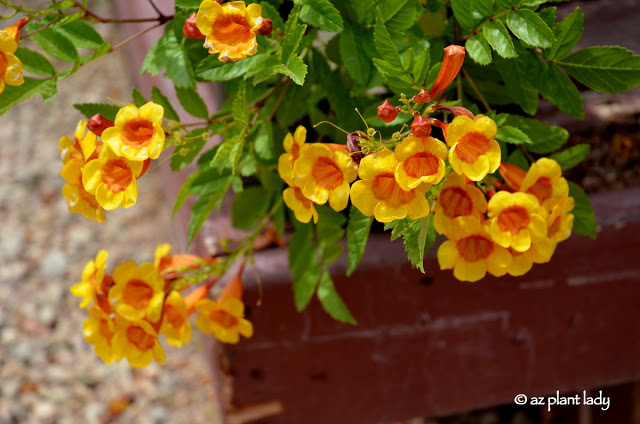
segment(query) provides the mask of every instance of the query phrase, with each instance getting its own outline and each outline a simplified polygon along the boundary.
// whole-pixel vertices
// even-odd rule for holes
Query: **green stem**
[[[472,88],[475,94],[476,94],[483,105],[487,112],[491,110],[490,106],[486,100],[477,87],[473,80],[469,75],[463,67],[462,71],[464,76],[468,81]]]

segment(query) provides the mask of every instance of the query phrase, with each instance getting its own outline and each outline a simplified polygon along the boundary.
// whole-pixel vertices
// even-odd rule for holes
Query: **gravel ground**
[[[0,118],[0,359],[0,423],[210,423],[217,413],[212,404],[213,390],[199,337],[195,333],[191,345],[179,349],[166,345],[167,362],[164,366],[152,365],[144,369],[134,369],[125,362],[106,366],[83,339],[81,327],[87,312],[78,308],[79,299],[70,294],[69,287],[80,279],[83,267],[102,247],[110,251],[109,268],[129,258],[139,262],[152,260],[155,247],[158,243],[169,240],[171,224],[158,172],[147,173],[139,182],[139,200],[133,208],[110,211],[106,223],[99,224],[69,212],[61,191],[65,181],[60,177],[61,162],[58,151],[58,139],[64,135],[72,136],[77,122],[83,117],[70,105],[82,102],[104,102],[106,97],[126,102],[132,86],[124,55],[117,51],[107,59],[90,64],[59,85],[59,93],[53,104],[45,105],[39,97],[24,102]],[[106,2],[100,5],[107,16],[110,5]],[[119,40],[118,34],[110,33],[105,38]]]

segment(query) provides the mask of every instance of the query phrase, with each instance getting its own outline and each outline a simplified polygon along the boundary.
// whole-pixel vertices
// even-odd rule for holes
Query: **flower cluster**
[[[0,31],[0,93],[2,93],[7,85],[16,86],[22,85],[24,82],[22,62],[13,54],[17,51],[21,28],[26,24],[26,18],[23,18],[14,24]]]
[[[82,280],[71,287],[71,293],[81,298],[80,308],[88,307],[89,317],[84,321],[83,330],[85,341],[94,345],[95,351],[107,364],[125,358],[133,367],[145,367],[154,360],[161,364],[165,362],[165,353],[158,336],[162,333],[170,345],[180,347],[191,340],[192,327],[188,319],[190,314],[197,312],[196,325],[202,332],[214,334],[220,340],[227,343],[237,343],[240,335],[251,337],[253,330],[251,323],[243,318],[244,306],[241,300],[242,284],[240,277],[242,270],[228,284],[218,302],[205,298],[215,279],[197,288],[183,297],[181,292],[189,286],[173,284],[187,273],[217,261],[192,255],[182,254],[170,255],[170,244],[161,244],[156,250],[154,262],[138,264],[130,260],[116,266],[112,274],[105,274],[108,252],[102,249],[95,258],[87,263],[82,274]]]
[[[137,181],[147,170],[151,160],[159,157],[165,143],[165,131],[161,128],[164,111],[163,106],[150,102],[138,108],[130,103],[120,109],[113,122],[98,114],[88,122],[81,120],[76,127],[73,139],[64,135],[59,142],[59,148],[63,165],[61,174],[67,183],[62,190],[71,212],[80,213],[89,219],[102,222],[106,219],[105,210],[111,210],[121,206],[128,208],[135,204],[138,196]]]

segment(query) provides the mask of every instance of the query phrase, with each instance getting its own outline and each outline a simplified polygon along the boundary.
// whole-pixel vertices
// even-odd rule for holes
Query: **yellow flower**
[[[462,115],[457,117],[449,124],[446,134],[446,141],[451,148],[449,152],[449,161],[451,166],[456,173],[465,175],[473,181],[480,181],[489,173],[494,173],[499,166],[501,159],[501,152],[499,144],[494,139],[497,132],[497,125],[491,118],[478,114],[473,120],[467,116]]]
[[[102,139],[117,155],[133,161],[139,161],[158,158],[162,150],[165,140],[165,134],[162,128],[162,122],[164,110],[162,106],[150,102],[138,108],[132,104],[127,104],[118,111],[113,127],[106,128],[102,134]]]
[[[399,163],[395,171],[395,176],[396,180],[402,189],[407,191],[416,188],[422,183],[426,183],[434,185],[439,183],[444,176],[445,170],[445,166],[444,159],[446,159],[448,154],[447,149],[443,142],[432,137],[420,138],[409,136],[395,147],[395,155]]]
[[[20,60],[14,55],[18,46],[16,37],[13,36],[11,29],[15,27],[17,24],[4,30],[0,30],[0,94],[4,91],[6,85],[18,86],[24,83],[22,64]]]
[[[468,182],[465,176],[452,172],[447,175],[445,182],[434,207],[434,226],[438,233],[443,234],[447,234],[450,226],[460,225],[458,217],[475,216],[482,222],[485,213],[487,209],[487,201],[483,192],[472,183]]]
[[[140,161],[132,161],[116,155],[110,148],[103,148],[98,159],[92,160],[85,165],[82,170],[82,183],[86,191],[95,196],[99,204],[106,210],[111,210],[116,208],[121,205],[125,208],[131,207],[136,203],[138,192],[136,179],[142,174],[144,163]]]
[[[234,297],[224,297],[217,302],[209,299],[201,299],[196,305],[196,310],[199,314],[196,319],[196,326],[203,332],[209,334],[213,333],[218,340],[225,343],[237,344],[240,335],[249,338],[253,335],[253,324],[244,318],[244,305],[242,301]]]
[[[83,333],[85,340],[89,343],[94,345],[94,349],[96,353],[105,363],[110,364],[115,358],[118,362],[120,357],[115,354],[112,343],[116,328],[115,324],[111,318],[102,310],[98,306],[93,306],[88,309],[90,317],[86,318],[83,324]]]
[[[206,36],[204,45],[211,54],[219,53],[218,59],[222,62],[230,61],[234,62],[255,54],[258,46],[256,36],[263,22],[261,6],[256,3],[245,6],[244,1],[232,1],[221,5],[212,0],[204,0],[201,4],[196,17],[196,24],[199,30]]]
[[[307,132],[305,127],[301,126],[298,126],[293,136],[289,132],[284,140],[284,146],[286,153],[283,153],[279,158],[278,167],[278,171],[282,179],[292,187],[294,184],[293,179],[294,177],[293,170],[295,162],[300,156],[300,152],[305,142]]]
[[[59,141],[59,149],[63,164],[67,164],[70,159],[76,159],[81,160],[86,163],[96,151],[97,145],[97,136],[90,131],[85,134],[87,125],[85,120],[80,120],[74,133],[74,140],[67,136],[61,137]]]
[[[532,239],[540,240],[547,237],[546,211],[539,204],[535,196],[521,192],[511,193],[504,191],[500,191],[493,196],[488,203],[489,231],[493,240],[498,244],[506,248],[511,247],[515,250],[521,252],[527,251],[531,247]]]
[[[126,358],[133,367],[144,367],[150,364],[154,358],[157,363],[161,364],[165,364],[165,352],[158,340],[157,332],[153,328],[149,322],[141,320],[137,321],[129,321],[120,317],[116,317],[116,324],[117,330],[113,337],[112,344],[114,352],[118,358]]]
[[[562,199],[568,197],[569,189],[566,179],[562,177],[562,173],[560,165],[554,160],[547,158],[541,158],[532,164],[523,181],[519,189],[521,191],[535,195],[538,199],[539,203],[545,207],[549,211]]]
[[[168,343],[174,346],[181,347],[183,343],[189,343],[192,331],[191,325],[188,319],[188,312],[186,303],[180,294],[173,289],[166,298],[163,309],[163,318],[160,333],[166,335]]]
[[[485,276],[487,272],[495,276],[504,275],[511,260],[509,252],[504,248],[493,242],[478,218],[474,216],[463,217],[464,225],[453,227],[448,235],[449,239],[440,246],[437,253],[438,259],[441,269],[454,269],[454,275],[458,280],[474,282],[479,280]]]
[[[164,290],[165,282],[153,263],[144,263],[138,266],[134,261],[128,260],[115,268],[113,275],[114,285],[109,292],[109,297],[116,303],[115,312],[130,321],[139,320],[145,318],[154,323],[160,319],[164,300]]]
[[[348,204],[350,188],[349,184],[357,178],[357,166],[347,151],[343,150],[332,151],[329,147],[321,144],[312,144],[301,151],[300,156],[295,162],[294,168],[295,184],[301,188],[305,197],[317,204],[325,204],[328,199],[330,207],[337,211],[343,210]]]
[[[89,261],[85,266],[82,273],[82,280],[74,285],[70,289],[71,293],[75,296],[83,298],[79,306],[81,308],[86,307],[93,299],[97,305],[96,295],[96,291],[100,289],[104,278],[104,274],[106,267],[106,260],[108,256],[108,252],[105,250],[100,250],[96,256],[95,260]]]
[[[297,220],[303,223],[308,223],[313,218],[314,223],[317,223],[318,219],[318,215],[314,203],[303,195],[302,190],[295,185],[284,190],[283,197],[285,203],[294,213]]]
[[[555,250],[557,243],[548,238],[545,238],[537,240],[533,240],[530,249],[524,252],[519,252],[509,247],[509,251],[512,257],[512,260],[506,270],[509,275],[516,276],[522,276],[532,268],[533,263],[544,263],[549,262]]]
[[[398,219],[402,219],[408,215],[414,220],[428,215],[430,208],[423,192],[418,188],[407,191],[402,189],[396,181],[394,174],[398,164],[395,154],[387,148],[376,153],[365,156],[360,162],[359,173],[361,180],[354,183],[351,189],[351,199],[354,206],[367,216],[373,216],[380,222],[388,222]]]
[[[571,197],[566,197],[559,200],[557,204],[553,208],[547,219],[548,231],[548,237],[557,243],[566,240],[571,234],[574,219],[574,215],[569,213],[574,207],[574,199]]]
[[[70,212],[82,214],[84,216],[88,219],[101,223],[106,220],[106,216],[104,210],[97,201],[95,196],[87,192],[82,185],[76,184],[65,184],[62,189],[62,193],[67,203]]]

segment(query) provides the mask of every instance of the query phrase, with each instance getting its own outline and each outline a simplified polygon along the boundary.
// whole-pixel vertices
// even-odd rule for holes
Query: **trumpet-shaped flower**
[[[454,269],[454,275],[458,280],[474,282],[479,280],[485,276],[487,272],[495,276],[501,276],[505,274],[507,268],[511,261],[511,256],[507,250],[494,242],[489,235],[479,219],[474,216],[468,216],[461,218],[465,221],[464,225],[453,227],[448,234],[449,240],[445,241],[438,249],[437,256],[441,269]]]
[[[397,182],[403,190],[407,191],[416,188],[422,183],[426,183],[434,185],[439,183],[444,176],[445,170],[445,164],[443,160],[447,158],[448,152],[444,143],[432,137],[418,138],[413,136],[409,136],[396,146],[395,151],[396,158],[399,162],[394,174]]]
[[[138,108],[132,104],[127,104],[118,111],[113,127],[106,128],[102,134],[102,139],[117,155],[133,161],[143,161],[147,159],[157,159],[162,151],[165,140],[165,134],[162,128],[162,122],[164,111],[163,106],[150,102]]]
[[[305,127],[299,125],[292,136],[289,132],[284,140],[284,146],[286,153],[283,153],[279,158],[278,167],[278,171],[282,179],[290,186],[294,186],[293,178],[294,178],[293,170],[295,162],[300,157],[300,152],[305,142],[307,132]]]
[[[398,219],[402,219],[408,215],[414,220],[428,215],[430,208],[423,191],[420,191],[419,187],[411,190],[403,190],[397,182],[394,174],[398,164],[394,152],[385,149],[364,157],[360,163],[359,172],[360,180],[354,183],[351,189],[351,199],[354,206],[367,216],[373,216],[380,222],[388,222]]]
[[[562,199],[568,197],[569,189],[566,179],[562,177],[561,167],[555,160],[547,158],[541,158],[532,164],[521,184],[519,191],[529,193],[536,196],[540,204],[544,206],[549,211]]]
[[[10,27],[0,31],[0,93],[2,93],[7,85],[18,86],[24,83],[23,70],[21,61],[14,55],[18,47],[17,42],[19,38],[19,33],[21,26],[25,23],[24,19]]]
[[[164,304],[162,316],[163,316],[162,324],[159,332],[166,335],[168,343],[174,346],[181,347],[183,343],[189,343],[192,331],[191,325],[188,319],[188,310],[184,299],[177,291],[172,290],[167,297]]]
[[[148,365],[154,360],[160,364],[165,364],[165,352],[159,342],[157,333],[149,322],[141,320],[129,321],[118,316],[116,319],[116,324],[117,330],[112,339],[112,344],[114,352],[118,358],[126,358],[132,366],[140,368]]]
[[[534,263],[544,263],[549,262],[555,250],[557,243],[549,238],[545,238],[537,240],[533,240],[530,249],[524,252],[519,252],[509,247],[509,251],[512,257],[512,261],[507,268],[507,274],[514,276],[519,276],[523,275],[531,269]]]
[[[63,167],[61,171],[61,175],[67,182],[63,188],[62,193],[67,203],[69,210],[73,213],[81,213],[87,218],[99,222],[104,222],[106,219],[104,209],[98,202],[94,195],[86,191],[82,183],[82,170],[85,164],[82,159],[71,158]]]
[[[115,267],[113,274],[114,285],[109,292],[109,298],[116,303],[115,312],[129,321],[141,320],[145,318],[154,323],[160,319],[164,300],[164,280],[153,263],[144,263],[138,266],[134,261],[129,260]]]
[[[213,333],[217,339],[222,342],[234,344],[238,342],[240,335],[249,338],[253,335],[253,324],[244,318],[244,305],[242,301],[234,297],[225,297],[218,301],[214,301],[209,299],[201,299],[196,305],[196,310],[199,314],[196,319],[196,326],[203,332],[209,334]]]
[[[500,146],[495,140],[497,129],[496,123],[490,118],[479,114],[473,119],[463,115],[454,118],[446,132],[446,141],[451,148],[449,152],[450,165],[456,173],[465,175],[473,181],[480,181],[488,174],[496,171],[500,164],[501,158]]]
[[[343,150],[332,151],[329,147],[321,144],[312,144],[302,151],[294,166],[295,183],[301,188],[304,196],[318,204],[325,204],[328,200],[331,207],[337,211],[343,210],[347,205],[349,198],[350,184],[357,178],[357,166],[347,151]]]
[[[86,191],[95,196],[100,206],[107,210],[111,210],[116,208],[121,205],[125,208],[131,207],[136,203],[138,192],[136,179],[142,174],[144,163],[140,161],[133,161],[119,156],[109,148],[103,148],[98,159],[93,160],[87,163],[82,169],[82,183]]]
[[[88,310],[90,317],[86,318],[83,324],[83,333],[85,340],[89,343],[94,345],[94,349],[96,353],[105,363],[110,364],[115,359],[119,361],[120,357],[115,353],[112,342],[114,334],[116,333],[116,326],[113,320],[103,310],[96,306],[92,306]]]
[[[283,197],[285,203],[294,213],[297,220],[303,223],[307,223],[312,219],[315,224],[318,220],[318,215],[314,203],[303,195],[302,191],[299,187],[295,185],[284,190]]]
[[[82,300],[79,306],[81,308],[88,306],[92,299],[96,304],[98,303],[96,297],[97,291],[101,289],[105,274],[106,264],[106,260],[108,256],[108,252],[105,250],[100,250],[96,256],[95,260],[89,261],[85,266],[82,273],[82,280],[71,287],[70,290],[73,295],[82,298]]]
[[[218,59],[222,62],[230,61],[234,62],[255,54],[258,46],[256,36],[261,27],[263,22],[261,6],[256,3],[246,6],[244,1],[232,1],[221,5],[213,0],[204,0],[201,4],[196,17],[196,24],[201,33],[206,36],[204,46],[212,54],[219,53]]]
[[[539,204],[535,196],[524,193],[511,193],[504,191],[500,191],[491,198],[488,204],[489,230],[492,239],[498,244],[506,248],[510,247],[519,252],[527,251],[531,247],[532,239],[540,240],[547,237],[546,211]]]
[[[434,228],[441,234],[447,234],[450,226],[459,225],[458,217],[475,216],[482,222],[487,208],[487,201],[482,191],[476,187],[473,183],[467,182],[466,177],[453,172],[448,174],[434,208]]]
[[[555,242],[560,242],[566,240],[571,234],[574,218],[574,214],[568,213],[574,209],[574,199],[570,197],[566,197],[559,200],[557,204],[553,208],[547,219],[548,231],[548,237],[552,239]]]
[[[87,128],[87,124],[85,120],[80,120],[75,130],[73,139],[67,136],[61,137],[59,141],[59,149],[63,164],[67,164],[70,159],[77,159],[83,161],[83,165],[88,161],[97,157],[96,153],[97,145],[97,136],[90,131],[85,134]]]

